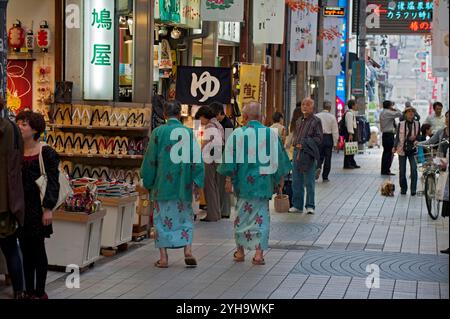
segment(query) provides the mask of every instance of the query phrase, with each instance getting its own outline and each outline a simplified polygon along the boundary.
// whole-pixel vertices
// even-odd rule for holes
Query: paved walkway
[[[65,287],[65,273],[49,272],[48,291],[50,298],[259,298],[283,298],[306,299],[329,298],[381,298],[386,299],[410,298],[449,299],[449,255],[442,255],[438,251],[449,246],[448,220],[439,217],[435,222],[428,217],[423,197],[403,196],[396,192],[395,197],[387,198],[380,195],[379,188],[384,179],[379,174],[380,150],[374,149],[355,158],[363,169],[346,171],[342,170],[342,153],[334,156],[331,182],[326,184],[319,181],[317,185],[316,215],[272,213],[270,249],[265,254],[266,266],[252,266],[250,254],[245,263],[233,263],[232,256],[235,247],[232,235],[232,220],[225,220],[215,223],[197,223],[193,249],[200,266],[195,269],[185,268],[181,249],[169,251],[170,269],[159,269],[152,266],[158,258],[158,252],[150,240],[134,244],[129,251],[111,258],[103,258],[90,270],[81,275],[81,289],[69,289]],[[379,288],[367,288],[366,283],[367,276],[376,274],[378,269],[380,277]],[[0,298],[10,298],[10,289],[0,286]],[[395,160],[392,171],[398,173],[398,164]],[[392,179],[398,186],[398,175]],[[377,280],[370,278],[376,285]]]

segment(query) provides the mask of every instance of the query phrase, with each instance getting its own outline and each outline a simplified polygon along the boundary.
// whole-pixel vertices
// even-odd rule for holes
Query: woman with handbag
[[[24,225],[19,230],[19,240],[23,256],[24,273],[27,297],[34,299],[48,299],[45,288],[48,264],[44,241],[53,233],[52,226],[52,211],[55,207],[58,201],[60,187],[59,178],[59,157],[55,150],[51,147],[40,143],[39,138],[45,129],[45,120],[41,114],[30,111],[24,111],[18,114],[16,120],[22,134],[24,142],[24,161],[22,171],[24,191],[26,195],[25,198],[25,212]],[[45,169],[45,173],[47,177],[47,183],[43,200],[41,200],[41,192],[36,182],[42,175],[39,158],[41,154]]]
[[[408,187],[406,176],[406,161],[409,160],[411,181],[411,196],[416,196],[417,178],[418,180],[417,163],[415,157],[417,150],[416,145],[417,138],[420,133],[420,123],[414,120],[415,110],[413,107],[405,107],[405,120],[400,122],[397,129],[396,139],[394,145],[393,153],[398,153],[399,157],[400,182],[401,194],[406,195]]]

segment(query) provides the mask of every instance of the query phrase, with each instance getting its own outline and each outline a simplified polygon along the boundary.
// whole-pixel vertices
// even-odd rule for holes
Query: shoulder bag
[[[54,209],[55,210],[64,203],[66,199],[69,195],[73,194],[73,192],[68,179],[64,173],[58,168],[59,174],[59,186],[60,184],[58,200]],[[45,195],[47,186],[48,178],[45,169],[42,153],[42,149],[46,144],[42,143],[39,155],[39,164],[40,168],[41,176],[35,181],[40,190],[41,203],[43,202]]]

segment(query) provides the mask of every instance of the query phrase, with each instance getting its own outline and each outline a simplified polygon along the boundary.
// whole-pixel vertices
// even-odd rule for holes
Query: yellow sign
[[[242,64],[240,67],[240,84],[239,101],[239,105],[241,108],[245,104],[252,101],[262,102],[261,87],[261,75],[262,69],[261,65],[257,64]]]

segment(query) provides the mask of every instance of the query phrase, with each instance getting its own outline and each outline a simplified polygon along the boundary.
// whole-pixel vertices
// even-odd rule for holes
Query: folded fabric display
[[[100,180],[96,182],[98,196],[103,197],[119,197],[126,196],[136,191],[136,187],[125,182],[121,181],[108,181]]]
[[[97,200],[97,188],[95,184],[96,181],[92,179],[80,178],[72,181],[72,185],[74,193],[66,199],[64,207],[66,211],[75,212],[82,212],[90,214],[95,212],[99,210],[101,206],[101,202]]]

